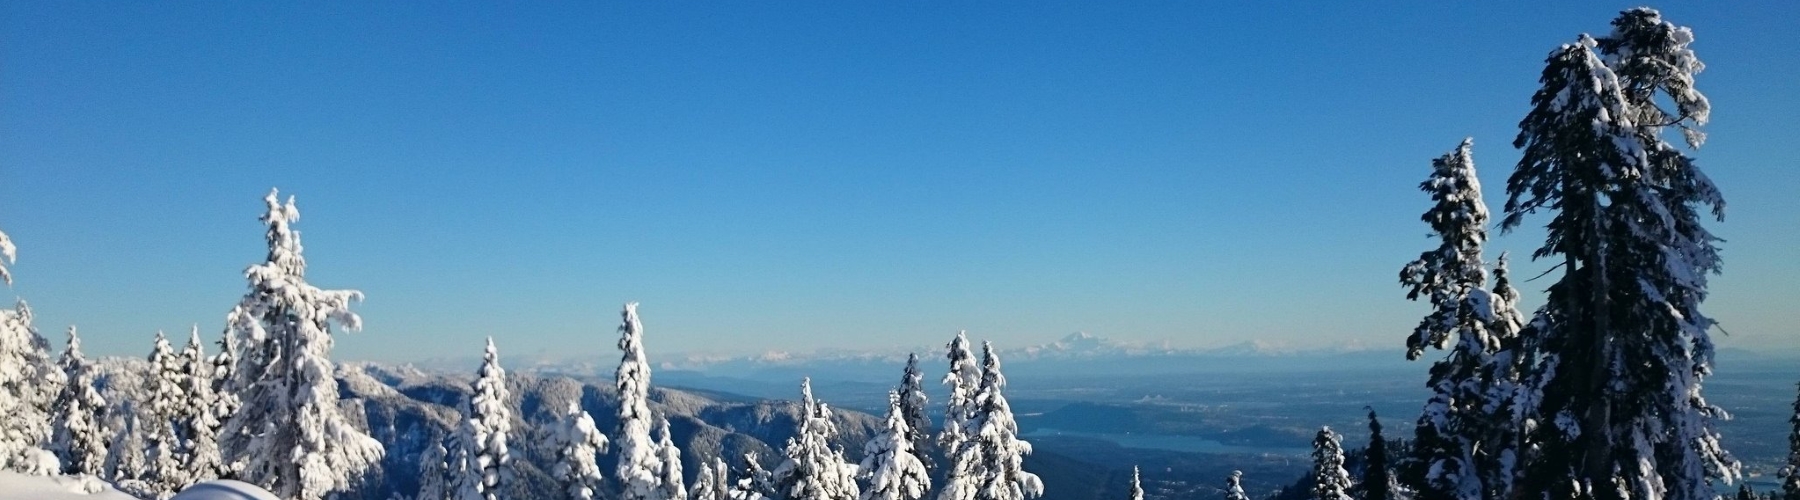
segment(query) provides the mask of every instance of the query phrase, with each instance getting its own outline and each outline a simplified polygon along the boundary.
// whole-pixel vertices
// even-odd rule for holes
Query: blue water
[[[1205,453],[1301,456],[1309,456],[1312,450],[1306,447],[1279,447],[1245,446],[1226,444],[1212,439],[1190,436],[1151,434],[1116,434],[1073,432],[1047,428],[1040,428],[1024,434],[1026,438],[1041,436],[1065,436],[1098,439],[1115,443],[1122,447]]]

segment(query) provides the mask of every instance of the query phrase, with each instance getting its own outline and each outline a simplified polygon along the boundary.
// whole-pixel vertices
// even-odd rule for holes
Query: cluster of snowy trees
[[[114,392],[137,397],[118,401],[105,400],[103,387],[131,381],[103,380],[97,365],[83,356],[77,330],[71,326],[63,355],[52,361],[48,344],[32,324],[30,309],[21,301],[14,309],[0,310],[0,413],[9,417],[0,421],[0,469],[43,475],[61,474],[97,476],[136,496],[165,499],[191,484],[228,477],[260,485],[284,498],[321,499],[356,486],[382,456],[382,446],[340,414],[338,388],[329,354],[333,326],[356,331],[361,321],[348,305],[362,298],[360,292],[321,289],[306,283],[299,234],[290,227],[300,216],[291,197],[283,203],[273,191],[265,198],[266,260],[245,270],[249,290],[228,315],[220,353],[208,357],[197,327],[179,352],[162,332],[156,333],[139,388]],[[9,263],[17,256],[10,238],[0,232],[0,262]],[[10,285],[12,274],[0,264],[0,276]]]
[[[861,463],[850,463],[844,450],[834,445],[839,432],[830,407],[813,396],[810,379],[802,379],[796,434],[783,446],[781,463],[771,470],[762,468],[754,455],[745,455],[734,469],[723,456],[703,459],[692,488],[685,485],[680,451],[672,438],[668,417],[652,410],[650,394],[651,369],[643,344],[643,326],[634,303],[626,304],[621,313],[618,347],[623,354],[614,378],[618,395],[618,424],[611,437],[601,434],[590,415],[573,402],[548,434],[558,462],[549,471],[570,499],[600,498],[606,478],[596,460],[616,443],[616,466],[612,474],[617,499],[638,500],[919,500],[932,494],[930,422],[925,418],[927,402],[916,355],[909,358],[897,389],[889,393],[888,411],[879,430],[864,445]],[[1019,438],[1017,425],[1003,394],[1005,380],[997,353],[986,343],[978,365],[965,334],[961,333],[947,346],[953,368],[944,381],[957,396],[946,407],[947,424],[936,440],[955,461],[937,494],[938,500],[1021,500],[1042,495],[1042,481],[1021,467],[1030,445]],[[505,376],[490,338],[474,391],[456,433],[446,442],[429,447],[421,462],[420,500],[490,500],[506,497],[512,477],[507,446],[510,414]]]
[[[1556,261],[1544,306],[1526,318],[1503,255],[1485,260],[1490,220],[1468,139],[1432,162],[1433,172],[1421,186],[1434,203],[1422,216],[1439,242],[1399,272],[1407,297],[1432,306],[1405,342],[1409,360],[1442,350],[1426,382],[1432,393],[1416,423],[1407,466],[1388,463],[1377,421],[1361,480],[1352,480],[1338,435],[1323,427],[1314,441],[1313,495],[1320,500],[1493,500],[1497,499],[1708,500],[1741,475],[1739,465],[1721,445],[1714,424],[1728,415],[1701,396],[1702,383],[1712,370],[1714,321],[1700,311],[1709,275],[1720,271],[1719,240],[1703,227],[1703,212],[1721,218],[1725,200],[1689,154],[1701,147],[1711,106],[1694,82],[1703,66],[1690,47],[1694,34],[1646,7],[1622,11],[1605,37],[1584,36],[1551,52],[1514,144],[1524,155],[1507,181],[1502,232],[1541,212],[1549,213],[1544,242],[1531,257]],[[363,297],[354,290],[325,290],[307,283],[292,197],[283,202],[272,192],[265,198],[266,260],[245,270],[248,292],[229,313],[218,353],[208,357],[196,327],[180,351],[158,332],[136,400],[107,401],[95,365],[84,357],[74,327],[61,357],[53,357],[25,302],[0,310],[0,457],[0,468],[34,474],[98,475],[137,495],[164,499],[189,484],[230,477],[265,487],[283,498],[322,499],[358,486],[383,456],[383,447],[340,413],[330,354],[334,331],[356,331],[362,322],[349,306]],[[997,500],[1018,500],[1043,494],[1042,480],[1022,468],[1031,446],[1020,437],[1007,400],[999,356],[984,342],[979,360],[961,332],[947,346],[949,394],[939,432],[933,437],[916,356],[909,360],[881,426],[854,465],[837,446],[833,413],[802,380],[797,434],[784,445],[782,463],[768,470],[747,455],[734,467],[722,456],[703,460],[692,487],[687,487],[667,416],[650,409],[650,371],[635,302],[621,312],[618,426],[610,439],[574,404],[550,434],[559,463],[550,471],[570,499],[609,497],[597,457],[616,445],[615,494],[623,500]],[[491,338],[470,399],[453,434],[422,456],[420,499],[492,500],[505,496],[513,476],[508,448],[513,410]],[[1797,402],[1791,463],[1781,497],[1800,500],[1800,407]],[[15,245],[0,232],[0,279],[11,285]],[[1247,500],[1235,472],[1225,482],[1227,500]],[[1134,470],[1130,498],[1145,494]],[[943,481],[934,490],[930,472],[941,467]]]
[[[166,499],[187,486],[223,477],[257,484],[286,499],[322,499],[357,488],[382,458],[384,447],[340,413],[338,387],[329,355],[333,330],[358,331],[362,321],[349,307],[363,295],[353,290],[325,290],[307,283],[299,235],[291,226],[300,216],[291,197],[283,202],[272,191],[265,199],[266,259],[244,271],[249,290],[228,315],[218,354],[208,356],[196,326],[180,351],[157,331],[139,387],[113,392],[134,396],[107,402],[102,389],[110,382],[82,352],[78,332],[71,326],[63,356],[54,359],[23,301],[0,315],[0,402],[0,468],[35,474],[92,475],[140,497]],[[984,342],[979,363],[961,332],[947,347],[953,370],[944,380],[954,395],[945,410],[947,427],[933,440],[917,356],[909,359],[880,431],[863,447],[864,460],[851,464],[833,443],[838,433],[830,408],[812,397],[809,380],[802,382],[798,434],[785,445],[783,462],[766,471],[749,455],[734,470],[722,456],[703,461],[693,489],[687,487],[667,416],[650,411],[650,371],[635,302],[623,308],[618,347],[624,353],[615,376],[620,402],[614,439],[602,434],[589,414],[572,404],[547,434],[559,462],[549,471],[572,500],[608,497],[598,458],[617,442],[616,497],[629,500],[917,500],[932,494],[932,453],[938,446],[954,460],[937,495],[940,500],[1017,500],[1042,495],[1042,481],[1021,467],[1030,445],[1022,440],[1003,392],[1005,384],[998,355]],[[506,496],[514,475],[508,448],[512,415],[505,373],[491,337],[470,398],[453,433],[420,456],[420,499],[494,500]],[[0,232],[0,277],[11,283],[12,241]]]

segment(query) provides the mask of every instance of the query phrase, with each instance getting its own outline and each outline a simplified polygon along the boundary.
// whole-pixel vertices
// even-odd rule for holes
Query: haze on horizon
[[[261,198],[273,186],[298,198],[311,283],[366,292],[364,333],[338,337],[334,358],[401,361],[474,355],[491,335],[504,353],[569,352],[612,358],[619,303],[641,301],[650,354],[939,345],[959,330],[1009,346],[1041,345],[1078,330],[1126,341],[1209,347],[1253,340],[1391,345],[1397,353],[1426,306],[1406,301],[1394,274],[1432,243],[1418,216],[1430,203],[1416,188],[1437,156],[1471,135],[1488,202],[1497,210],[1517,153],[1510,145],[1548,52],[1634,4],[1560,6],[1414,4],[1376,12],[1357,5],[1046,4],[1040,5],[651,4],[415,5],[12,3],[0,4],[0,223],[20,249],[11,294],[29,301],[46,338],[75,323],[92,354],[142,356],[156,330],[215,338],[244,287],[241,270],[262,258]],[[1724,348],[1800,349],[1787,300],[1800,280],[1799,188],[1800,42],[1790,31],[1800,6],[1789,2],[1655,4],[1669,20],[1694,28],[1705,70],[1697,84],[1715,103],[1707,146],[1694,154],[1730,202],[1726,222],[1708,226],[1724,239],[1725,274],[1712,280],[1706,309],[1730,333],[1716,338]],[[1548,267],[1527,260],[1542,234],[1529,228],[1490,242],[1490,260],[1510,249],[1517,276],[1531,278]],[[1522,283],[1531,309],[1544,282]]]

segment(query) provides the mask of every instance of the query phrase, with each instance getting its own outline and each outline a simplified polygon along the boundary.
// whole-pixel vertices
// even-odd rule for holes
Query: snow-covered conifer
[[[1226,479],[1226,485],[1224,489],[1224,500],[1250,500],[1244,491],[1241,484],[1242,472],[1235,469]]]
[[[860,474],[867,479],[868,485],[861,493],[860,500],[919,500],[930,490],[930,480],[928,472],[923,463],[918,460],[912,439],[902,393],[890,392],[890,406],[884,424],[864,446],[864,457],[859,468]],[[909,369],[915,365],[909,361]]]
[[[448,484],[445,498],[453,500],[485,500],[482,490],[485,477],[476,455],[479,444],[476,420],[467,415],[465,407],[465,413],[459,421],[451,436],[447,449],[449,457],[446,463]]]
[[[672,440],[669,423],[666,416],[657,420],[657,449],[662,468],[660,474],[660,492],[658,496],[665,500],[688,500],[688,492],[684,484],[682,467],[679,449]]]
[[[597,428],[591,416],[580,408],[577,402],[571,401],[562,418],[556,422],[551,432],[556,452],[556,462],[550,471],[552,476],[571,500],[590,500],[595,498],[603,478],[597,462],[597,455],[606,452],[608,440]]]
[[[732,482],[729,477],[729,468],[722,458],[714,457],[711,461],[701,460],[699,469],[693,486],[689,492],[689,500],[727,500],[731,499]]]
[[[1724,198],[1691,157],[1662,138],[1671,126],[1683,132],[1688,148],[1699,148],[1710,105],[1692,84],[1703,66],[1692,52],[1693,32],[1665,21],[1654,9],[1636,8],[1620,13],[1610,35],[1599,41],[1586,35],[1552,52],[1515,143],[1525,153],[1509,181],[1504,230],[1519,226],[1523,217],[1542,209],[1554,212],[1536,257],[1560,258],[1561,273],[1529,327],[1536,354],[1525,398],[1535,403],[1534,459],[1526,461],[1520,486],[1530,495],[1555,498],[1706,500],[1716,497],[1715,483],[1736,480],[1741,467],[1720,444],[1714,423],[1728,416],[1701,395],[1702,380],[1711,373],[1714,347],[1708,331],[1715,323],[1700,310],[1709,275],[1721,270],[1716,238],[1702,226],[1702,209],[1722,217]]]
[[[930,422],[926,411],[928,399],[923,387],[923,376],[918,367],[918,355],[910,352],[898,392],[901,413],[907,426],[906,438],[912,445],[912,453],[928,471],[936,468],[930,452],[933,442],[930,436]]]
[[[56,451],[63,467],[62,473],[73,475],[101,475],[107,458],[107,448],[110,435],[105,428],[106,402],[96,386],[96,374],[92,363],[85,359],[80,349],[80,341],[75,326],[68,329],[68,345],[58,363],[69,382],[64,387],[56,400],[53,433]]]
[[[183,386],[185,377],[182,359],[173,349],[162,331],[158,331],[148,360],[151,371],[146,382],[148,391],[145,404],[150,420],[138,422],[148,448],[148,469],[144,480],[157,498],[168,498],[188,484],[187,471],[183,468],[182,457],[185,453],[182,440],[178,432],[179,422],[185,414],[188,398]]]
[[[1142,487],[1139,467],[1134,464],[1133,473],[1128,496],[1128,500],[1144,500],[1144,491]]]
[[[180,355],[182,366],[182,388],[186,397],[176,421],[180,437],[183,441],[182,467],[186,480],[184,486],[220,478],[226,474],[217,434],[221,424],[218,418],[217,398],[214,392],[213,366],[206,357],[197,326],[191,332],[189,342]]]
[[[33,314],[22,299],[12,310],[0,308],[0,414],[6,417],[0,419],[0,470],[9,470],[36,475],[50,475],[58,473],[61,467],[50,447],[52,435],[51,408],[64,383],[63,373],[49,356],[48,343],[32,326]],[[9,243],[5,249],[10,259],[11,248]]]
[[[1351,478],[1344,467],[1345,460],[1338,436],[1327,427],[1322,427],[1313,443],[1314,468],[1312,473],[1315,480],[1314,496],[1315,500],[1352,500],[1349,492],[1352,486]]]
[[[220,349],[218,353],[210,357],[213,400],[212,409],[213,417],[221,431],[224,426],[225,421],[237,412],[241,405],[233,385],[240,346],[236,336],[228,330],[218,342]],[[215,437],[219,433],[215,429]]]
[[[789,439],[784,450],[786,460],[772,472],[778,496],[785,500],[852,500],[860,496],[855,478],[856,466],[845,461],[842,451],[830,445],[838,430],[828,407],[814,399],[810,386],[810,379],[803,379],[801,387],[803,398],[798,432],[795,437]]]
[[[465,475],[476,479],[472,484],[476,497],[485,500],[496,500],[501,490],[512,480],[511,458],[507,440],[511,427],[511,411],[507,405],[509,394],[506,384],[504,370],[499,364],[496,348],[491,337],[487,341],[483,363],[473,384],[474,392],[469,402],[464,435],[467,439],[459,440],[466,447]]]
[[[144,441],[141,423],[135,403],[128,400],[114,407],[116,413],[111,417],[119,422],[109,447],[108,462],[106,467],[107,476],[123,490],[133,492],[144,492],[143,480],[148,474],[148,465],[146,459],[148,447]]]
[[[418,468],[419,480],[419,487],[414,497],[415,500],[446,500],[450,498],[450,491],[447,486],[446,479],[449,470],[446,462],[448,453],[442,438],[433,437],[428,443],[420,459]]]
[[[234,353],[238,358],[229,391],[238,396],[241,407],[223,426],[220,445],[239,479],[262,487],[283,498],[313,500],[352,488],[379,462],[384,450],[380,443],[356,428],[339,411],[339,393],[329,352],[333,342],[331,327],[334,323],[346,331],[360,330],[362,319],[349,309],[350,303],[363,298],[358,291],[320,289],[305,281],[306,266],[298,233],[290,228],[300,215],[291,197],[283,204],[273,190],[265,198],[267,212],[261,219],[266,225],[267,259],[245,270],[249,290],[228,316],[229,334],[238,336],[244,348]]]
[[[777,494],[772,473],[760,466],[754,454],[745,454],[744,459],[744,465],[742,470],[737,474],[738,478],[730,490],[729,500],[749,500],[780,499],[781,495]]]
[[[973,402],[973,427],[977,432],[971,436],[973,448],[978,449],[981,462],[976,491],[976,500],[1019,500],[1043,495],[1043,484],[1037,475],[1023,470],[1023,457],[1032,453],[1031,444],[1018,438],[1018,428],[1009,404],[1003,394],[1006,383],[999,357],[990,343],[984,341],[980,384]]]
[[[1797,398],[1793,408],[1794,412],[1789,421],[1792,427],[1789,438],[1790,452],[1785,467],[1779,472],[1783,479],[1780,500],[1800,500],[1800,398]]]
[[[620,500],[665,500],[658,496],[661,486],[660,476],[663,468],[656,444],[651,435],[653,416],[649,408],[650,367],[642,343],[642,325],[637,313],[637,302],[624,304],[618,346],[623,355],[614,377],[619,399],[619,427],[615,434],[619,449],[616,472],[621,488]]]
[[[1418,359],[1427,347],[1450,351],[1433,365],[1427,385],[1433,392],[1417,422],[1414,451],[1426,471],[1420,491],[1421,500],[1478,500],[1503,496],[1510,487],[1511,473],[1510,459],[1517,448],[1518,425],[1508,409],[1518,381],[1518,369],[1504,364],[1513,354],[1495,356],[1502,348],[1517,345],[1518,316],[1509,299],[1488,290],[1488,272],[1482,260],[1488,216],[1471,154],[1472,140],[1464,139],[1458,148],[1432,161],[1433,173],[1419,187],[1430,195],[1435,204],[1420,218],[1430,225],[1440,244],[1404,267],[1399,277],[1410,299],[1426,298],[1433,308],[1408,338],[1408,359]],[[1390,481],[1371,482],[1365,476],[1365,493],[1385,500],[1392,493]]]
[[[966,336],[966,331],[960,331],[947,346],[947,355],[949,370],[942,383],[950,388],[938,442],[941,450],[953,457],[974,430],[970,421],[973,417],[974,399],[979,389],[981,377],[980,367],[976,364]]]

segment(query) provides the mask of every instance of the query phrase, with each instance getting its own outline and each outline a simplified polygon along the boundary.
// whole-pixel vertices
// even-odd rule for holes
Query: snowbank
[[[109,484],[93,476],[32,476],[10,471],[0,471],[0,500],[139,500],[115,489]],[[218,480],[191,486],[176,496],[171,500],[280,500],[265,490],[243,482],[228,480]]]
[[[9,471],[0,471],[0,500],[137,500],[136,498],[116,490],[109,484],[93,476],[31,476]]]

